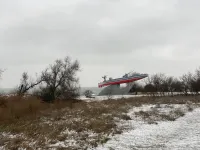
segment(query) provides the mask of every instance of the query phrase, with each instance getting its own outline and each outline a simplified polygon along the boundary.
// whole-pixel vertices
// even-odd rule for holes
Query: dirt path
[[[114,137],[103,146],[98,147],[97,149],[122,150],[156,150],[195,150],[200,149],[200,109],[196,109],[192,112],[187,113],[184,117],[180,118],[173,122],[161,122],[157,125],[143,125],[137,128],[130,131]]]

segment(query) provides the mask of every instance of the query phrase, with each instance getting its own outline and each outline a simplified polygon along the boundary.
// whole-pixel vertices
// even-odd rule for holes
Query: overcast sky
[[[116,77],[120,76],[127,72],[134,70],[138,72],[153,74],[151,73],[162,72],[171,75],[178,76],[189,71],[195,70],[200,64],[200,16],[200,0],[56,0],[0,0],[0,68],[6,69],[0,83],[0,87],[8,88],[18,85],[22,72],[27,71],[34,77],[36,73],[39,73],[56,59],[69,56],[80,61],[82,71],[78,74],[81,86],[96,86],[102,80],[100,76],[105,75]]]

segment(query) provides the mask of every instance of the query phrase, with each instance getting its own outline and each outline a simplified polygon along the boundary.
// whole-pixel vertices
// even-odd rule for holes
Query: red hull
[[[143,78],[133,78],[135,79],[124,80],[112,82],[107,83],[103,84],[99,84],[99,87],[105,87],[103,86],[113,85],[120,84],[127,83],[135,81],[142,79]]]

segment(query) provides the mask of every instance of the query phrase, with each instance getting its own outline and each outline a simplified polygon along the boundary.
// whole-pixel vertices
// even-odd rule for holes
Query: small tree
[[[196,69],[195,74],[197,78],[200,78],[200,67]]]
[[[144,91],[144,87],[140,84],[135,82],[136,83],[133,83],[132,87],[129,92],[132,93],[134,92],[137,96],[138,91],[139,92],[143,92]]]
[[[145,82],[146,84],[145,89],[143,89],[147,92],[151,92],[154,94],[152,95],[158,94],[162,94],[164,95],[165,90],[166,86],[165,84],[166,76],[164,74],[160,73],[152,75],[151,76],[147,78]]]
[[[200,68],[199,68],[197,69],[196,69],[195,73],[190,82],[191,88],[191,92],[195,92],[195,94],[199,94],[200,88]]]
[[[93,93],[91,90],[86,90],[84,93],[84,94],[87,98],[91,98]]]
[[[148,92],[150,96],[152,94],[154,97],[155,95],[155,94],[157,91],[154,85],[152,84],[146,84],[144,88],[144,90],[147,94]]]
[[[173,91],[172,96],[174,92],[178,92],[179,93],[183,91],[183,89],[182,82],[180,81],[176,78],[175,77],[171,85],[170,90],[172,93]]]
[[[192,75],[189,71],[188,73],[181,76],[180,78],[182,85],[183,90],[182,90],[186,96],[187,94],[188,96],[188,91],[191,91],[191,85],[193,76]]]
[[[0,80],[2,76],[2,75],[4,71],[5,70],[0,69]]]
[[[169,93],[170,91],[171,95],[172,97],[173,95],[174,90],[172,86],[174,81],[174,78],[172,77],[166,77],[163,84],[163,90],[164,92],[168,92]]]
[[[68,57],[67,56],[64,60],[58,59],[60,60],[56,60],[54,64],[49,66],[46,70],[42,72],[42,74],[41,78],[44,84],[43,85],[41,89],[42,89],[43,93],[42,92],[43,97],[47,97],[45,99],[50,101],[54,101],[56,99],[68,99],[77,97],[79,94],[78,79],[76,76],[77,71],[79,71],[80,67],[79,63],[77,60],[73,62],[70,61],[72,60]]]
[[[151,97],[151,95],[155,96],[155,95],[157,91],[157,90],[153,83],[153,74],[152,76],[148,76],[148,78],[144,79],[145,86],[144,87],[144,92],[150,95]]]
[[[2,75],[3,71],[4,70],[0,69],[0,78]]]
[[[158,74],[153,75],[153,83],[156,89],[156,91],[163,95],[164,95],[164,93],[166,89],[165,80],[166,80],[166,76],[164,74],[160,73]]]

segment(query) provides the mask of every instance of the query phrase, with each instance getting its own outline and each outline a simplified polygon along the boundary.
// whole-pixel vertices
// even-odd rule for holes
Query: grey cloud
[[[67,6],[67,2],[63,1],[53,6],[54,2],[50,1],[42,2],[41,7],[38,12],[33,13],[39,1],[35,1],[33,6],[27,5],[33,12],[28,15],[21,13],[28,11],[21,6],[23,5],[17,5],[23,10],[20,14],[24,15],[23,19],[19,17],[19,20],[14,24],[10,24],[7,26],[0,26],[0,52],[2,53],[0,57],[4,66],[8,66],[28,64],[46,64],[61,56],[70,55],[74,58],[80,60],[83,69],[82,76],[88,76],[88,70],[83,68],[93,68],[95,71],[97,66],[101,68],[106,65],[105,73],[111,70],[117,66],[123,70],[120,73],[131,68],[135,68],[139,71],[150,72],[163,71],[170,72],[169,68],[165,69],[162,68],[176,64],[175,67],[197,65],[196,61],[198,60],[200,53],[199,49],[200,45],[198,40],[200,37],[200,19],[198,15],[200,11],[198,7],[200,3],[198,0],[186,1],[188,0],[155,0],[154,2],[147,0],[142,1],[130,0],[125,1],[115,0],[108,0],[80,1],[71,5]],[[12,13],[0,15],[5,18],[10,16],[12,19]],[[176,69],[170,68],[178,73],[175,74],[181,74]],[[97,78],[91,80],[92,83],[97,81]],[[17,8],[14,12],[21,12]],[[99,71],[96,76],[103,72]],[[80,81],[86,85],[85,81]],[[13,56],[8,60],[7,58]]]
[[[51,14],[53,13],[43,15],[38,18],[34,18],[24,21],[22,25],[8,30],[8,32],[4,32],[4,43],[8,43],[12,42],[14,46],[15,45],[21,47],[21,44],[25,46],[30,44],[35,45],[41,46],[41,44],[49,44],[54,45],[61,49],[75,49],[75,51],[82,51],[90,53],[95,51],[101,53],[107,52],[114,53],[129,52],[133,50],[141,47],[145,45],[144,43],[148,42],[146,45],[156,43],[156,42],[152,36],[152,32],[156,31],[155,27],[153,31],[149,25],[151,20],[147,21],[141,19],[141,20],[134,21],[124,22],[116,27],[113,27],[110,32],[100,27],[97,22],[108,13],[108,9],[103,2],[103,4],[99,2],[92,5],[88,4],[80,5],[76,10],[72,16],[66,15],[64,12]],[[159,22],[154,21],[154,25]],[[104,14],[101,10],[103,10]],[[81,12],[84,11],[84,13]]]

